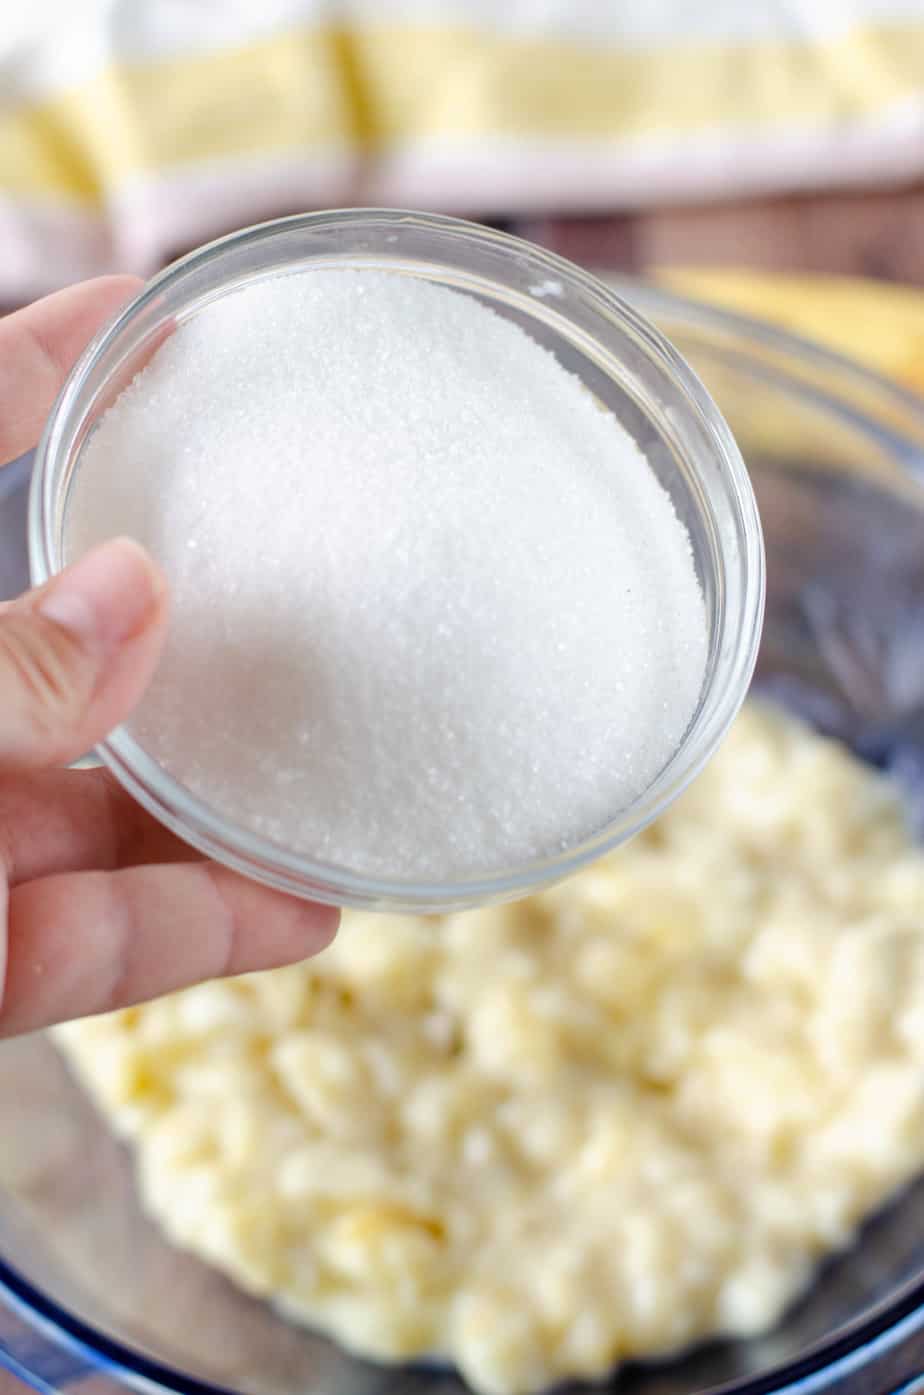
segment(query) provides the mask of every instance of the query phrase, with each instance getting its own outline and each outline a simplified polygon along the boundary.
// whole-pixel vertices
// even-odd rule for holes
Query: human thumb
[[[120,538],[97,547],[42,587],[0,607],[0,770],[33,768],[69,762],[87,751],[128,715],[141,696],[156,666],[166,633],[167,595],[164,577],[142,548],[130,539]]]

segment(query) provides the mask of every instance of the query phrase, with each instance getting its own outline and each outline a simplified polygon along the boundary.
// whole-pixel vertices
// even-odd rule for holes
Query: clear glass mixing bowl
[[[707,383],[738,437],[761,503],[769,560],[768,618],[756,681],[905,780],[913,802],[924,788],[924,415],[920,403],[844,361],[754,323],[695,305],[637,284],[618,288],[665,332]],[[376,1368],[345,1356],[328,1342],[292,1328],[197,1261],[172,1251],[138,1209],[128,1156],[101,1125],[48,1042],[28,1039],[0,1046],[0,1285],[13,1306],[0,1320],[0,1350],[42,1389],[104,1395],[128,1388],[212,1395],[464,1395],[449,1374]],[[629,1368],[612,1387],[622,1395],[819,1395],[887,1395],[924,1369],[924,1181],[866,1228],[853,1252],[829,1263],[811,1292],[770,1335],[751,1341],[711,1345],[666,1365]]]
[[[123,725],[100,744],[99,753],[125,787],[155,816],[205,853],[281,890],[337,904],[423,911],[447,910],[512,897],[564,876],[645,827],[682,791],[712,754],[741,704],[756,658],[764,596],[764,558],[754,497],[736,444],[701,383],[651,325],[587,272],[519,239],[457,219],[393,210],[359,209],[298,216],[247,229],[196,251],[157,276],[91,345],[72,373],[53,410],[37,452],[30,525],[30,552],[34,580],[39,583],[62,567],[69,486],[79,468],[82,448],[102,412],[172,330],[222,296],[261,279],[326,268],[370,268],[433,281],[482,300],[555,354],[639,444],[688,531],[703,594],[708,632],[707,664],[700,699],[680,744],[643,794],[580,842],[551,856],[457,880],[430,884],[367,875],[362,866],[339,866],[275,845],[203,803],[158,765]]]

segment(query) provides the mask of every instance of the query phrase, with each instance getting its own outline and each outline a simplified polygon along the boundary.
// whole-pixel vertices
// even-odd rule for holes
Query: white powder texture
[[[472,297],[402,273],[319,268],[253,284],[212,303],[178,328],[107,412],[86,445],[69,503],[66,542],[70,558],[116,533],[133,535],[161,561],[172,584],[172,623],[164,660],[128,727],[164,769],[216,810],[284,847],[374,877],[435,881],[484,876],[575,845],[639,798],[679,746],[701,693],[707,650],[706,620],[688,535],[634,441],[585,388],[523,330]]]

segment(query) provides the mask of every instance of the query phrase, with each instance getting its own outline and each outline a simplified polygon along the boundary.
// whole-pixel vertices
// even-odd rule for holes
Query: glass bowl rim
[[[833,1395],[838,1383],[924,1330],[924,1277],[910,1280],[892,1297],[883,1301],[861,1317],[824,1337],[778,1367],[690,1392],[690,1395],[829,1395]],[[148,1390],[158,1395],[247,1395],[242,1389],[185,1374],[170,1363],[144,1353],[119,1337],[110,1336],[47,1296],[0,1255],[0,1303],[27,1322],[47,1344],[31,1358],[40,1360],[60,1348],[70,1351],[91,1369],[114,1376],[124,1388]],[[921,1373],[907,1372],[892,1395],[900,1395]],[[21,1358],[16,1358],[26,1375],[36,1376]],[[604,1393],[611,1388],[611,1383],[592,1387]],[[4,1350],[0,1342],[0,1372],[4,1366]],[[682,1352],[674,1359],[682,1362]]]
[[[160,272],[93,339],[73,369],[52,408],[37,449],[29,505],[29,554],[33,585],[42,585],[61,568],[56,536],[55,462],[69,446],[67,426],[98,358],[167,287],[245,245],[270,241],[289,231],[350,224],[385,225],[396,230],[409,223],[432,234],[507,248],[542,274],[563,280],[603,309],[623,331],[632,334],[651,364],[673,381],[708,436],[736,522],[741,548],[740,618],[732,654],[720,653],[713,663],[685,739],[643,795],[588,839],[559,853],[489,873],[443,882],[372,876],[280,847],[216,811],[168,774],[121,725],[97,746],[97,755],[134,799],[187,843],[237,871],[289,893],[331,903],[420,913],[448,911],[521,895],[567,876],[638,832],[661,813],[697,775],[717,749],[742,702],[756,663],[765,599],[765,561],[759,517],[748,474],[729,429],[699,379],[658,330],[598,278],[558,256],[521,239],[460,219],[399,209],[332,209],[268,221],[225,236],[192,251]]]

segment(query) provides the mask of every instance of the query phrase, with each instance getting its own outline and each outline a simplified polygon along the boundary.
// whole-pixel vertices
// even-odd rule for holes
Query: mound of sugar
[[[640,796],[679,745],[701,692],[707,649],[706,619],[688,536],[644,458],[622,427],[553,357],[518,327],[471,297],[400,273],[321,269],[258,283],[222,298],[179,327],[105,415],[85,447],[69,505],[66,547],[71,558],[116,532],[133,535],[161,561],[173,586],[173,618],[165,658],[129,729],[163,767],[216,810],[284,846],[369,875],[436,880],[495,872],[581,841]]]

